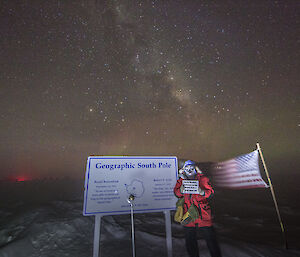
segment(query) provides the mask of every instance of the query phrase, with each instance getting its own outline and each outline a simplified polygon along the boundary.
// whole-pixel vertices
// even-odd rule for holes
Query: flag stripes
[[[219,187],[235,189],[244,189],[261,187],[263,188],[268,187],[264,180],[262,178],[260,174],[259,166],[258,161],[258,150],[257,150],[250,153],[236,157],[227,161],[216,163],[213,166],[212,172],[213,174],[213,179],[215,186]]]

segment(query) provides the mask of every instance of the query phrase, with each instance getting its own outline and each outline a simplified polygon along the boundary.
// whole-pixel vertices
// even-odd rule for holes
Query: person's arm
[[[174,188],[174,193],[176,197],[180,198],[184,196],[185,195],[181,193],[182,179],[181,177],[180,179],[178,179],[176,184]]]
[[[193,194],[193,199],[197,201],[198,202],[203,201],[205,199],[209,200],[213,195],[214,193],[214,191],[210,183],[208,178],[202,175],[199,181],[200,194]]]

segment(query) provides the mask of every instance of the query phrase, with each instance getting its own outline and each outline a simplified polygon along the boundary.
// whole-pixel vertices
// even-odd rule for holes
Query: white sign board
[[[87,161],[87,165],[85,181],[85,189],[83,215],[87,216],[99,214],[104,215],[121,214],[130,213],[130,204],[126,201],[131,194],[135,196],[133,205],[135,212],[155,212],[175,209],[177,199],[173,193],[173,189],[177,180],[177,172],[178,168],[177,161],[177,157],[122,157],[100,156],[90,156]]]
[[[188,194],[199,194],[199,181],[197,180],[183,180],[182,182],[184,187],[183,189],[183,193]]]

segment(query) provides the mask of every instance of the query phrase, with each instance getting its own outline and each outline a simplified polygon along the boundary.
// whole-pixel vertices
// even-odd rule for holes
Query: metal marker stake
[[[135,257],[135,241],[134,226],[133,208],[134,195],[130,195],[128,199],[127,200],[131,207],[131,223],[132,227],[131,225],[132,239],[132,256]]]

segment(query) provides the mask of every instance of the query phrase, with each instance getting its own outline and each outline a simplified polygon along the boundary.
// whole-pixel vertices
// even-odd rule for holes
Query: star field
[[[275,164],[289,162],[298,157],[300,120],[299,107],[299,17],[299,3],[295,1],[179,1],[123,1],[119,0],[109,1],[90,0],[66,1],[53,0],[47,1],[34,0],[20,3],[16,1],[5,1],[1,9],[0,28],[1,57],[0,94],[0,128],[2,175],[26,173],[36,176],[83,176],[87,156],[91,154],[106,155],[169,155],[201,161],[219,161],[253,150],[258,140],[266,153],[269,161]]]

